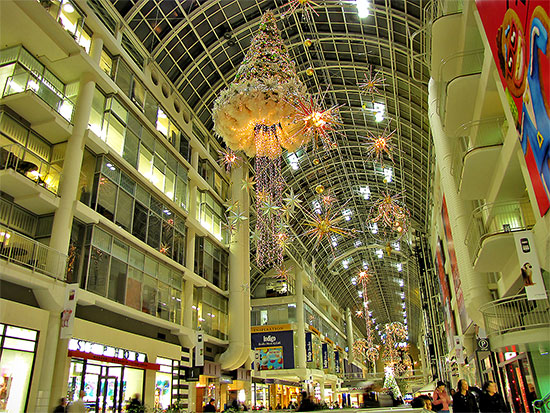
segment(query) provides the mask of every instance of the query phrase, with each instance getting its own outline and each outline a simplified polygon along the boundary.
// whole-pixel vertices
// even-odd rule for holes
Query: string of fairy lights
[[[323,243],[328,245],[334,255],[335,237],[355,237],[362,233],[360,229],[349,227],[346,206],[349,200],[342,203],[332,191],[319,184],[314,189],[313,208],[288,189],[281,170],[281,157],[284,151],[291,154],[299,149],[312,151],[318,164],[321,160],[317,153],[321,151],[328,152],[338,147],[339,128],[342,124],[339,112],[342,105],[324,106],[326,93],[310,94],[300,79],[277,27],[275,13],[268,11],[262,15],[258,30],[233,80],[216,100],[213,110],[214,132],[223,139],[228,148],[220,151],[220,163],[228,171],[243,164],[245,154],[254,163],[254,177],[246,175],[241,183],[232,182],[243,190],[255,192],[255,209],[256,225],[251,237],[256,246],[256,263],[259,268],[274,268],[276,278],[287,279],[290,275],[290,269],[284,266],[284,257],[287,246],[294,241],[290,229],[291,219],[299,214],[304,231],[298,237],[312,239],[314,249]],[[388,256],[392,253],[392,245],[403,237],[410,229],[410,213],[403,201],[403,194],[386,190],[371,204],[366,227],[377,226],[377,237],[385,243]],[[361,289],[362,307],[355,313],[364,319],[366,335],[354,343],[353,350],[357,356],[374,363],[380,356],[380,351],[374,340],[376,327],[369,307],[368,284],[375,274],[367,265],[355,278]],[[388,125],[381,134],[368,131],[363,143],[368,160],[383,167],[388,163],[393,163],[395,150],[392,139],[397,139],[397,129],[391,130]],[[407,325],[394,322],[386,324],[382,337],[384,344],[384,362],[398,374],[402,374],[404,370],[399,352],[407,347],[401,344],[408,338]],[[385,78],[371,66],[357,85],[362,94],[373,97],[383,91]],[[291,0],[286,5],[283,18],[301,11],[303,19],[311,21],[317,13],[315,9],[319,4],[308,0]],[[238,230],[240,222],[248,218],[235,202],[227,207],[225,229],[231,233]],[[309,48],[313,41],[307,38],[303,46]],[[305,71],[307,76],[313,75],[313,67]]]

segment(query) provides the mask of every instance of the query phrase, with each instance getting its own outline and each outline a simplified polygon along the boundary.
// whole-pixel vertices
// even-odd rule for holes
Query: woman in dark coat
[[[490,413],[509,413],[509,409],[507,408],[502,396],[497,392],[497,386],[495,382],[490,381],[485,383],[483,387],[483,391],[480,398],[480,411]]]
[[[479,412],[479,411],[474,395],[470,393],[468,383],[464,379],[458,381],[457,392],[453,396],[453,413],[475,413]]]

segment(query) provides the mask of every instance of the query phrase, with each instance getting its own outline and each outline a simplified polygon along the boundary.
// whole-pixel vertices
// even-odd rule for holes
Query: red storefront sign
[[[160,370],[160,365],[155,363],[142,362],[138,361],[124,359],[120,358],[101,355],[75,350],[68,350],[68,356],[72,357],[95,360],[100,361],[119,364],[142,369],[153,370],[157,371]]]

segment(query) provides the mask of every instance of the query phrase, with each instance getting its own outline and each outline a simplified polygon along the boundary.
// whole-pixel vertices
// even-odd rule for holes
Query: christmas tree
[[[396,399],[400,398],[403,396],[402,395],[396,380],[395,377],[393,368],[389,366],[385,366],[385,377],[383,387],[386,388],[391,391]]]

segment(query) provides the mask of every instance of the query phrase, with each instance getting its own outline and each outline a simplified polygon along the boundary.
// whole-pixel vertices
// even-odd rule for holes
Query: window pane
[[[108,298],[117,302],[124,303],[125,292],[126,286],[126,277],[127,265],[121,261],[113,257],[111,261],[111,266],[109,282]]]
[[[148,233],[147,240],[147,244],[154,248],[158,250],[160,248],[161,232],[161,221],[160,217],[153,213],[149,213],[149,218]]]
[[[129,247],[124,243],[116,238],[114,238],[113,241],[112,251],[112,255],[117,258],[124,262],[128,262],[128,253]]]
[[[116,216],[115,223],[123,228],[127,231],[130,231],[131,227],[132,220],[133,204],[133,198],[124,191],[119,191]]]
[[[144,266],[144,261],[145,259],[144,254],[132,248],[130,250],[130,256],[129,261],[130,265],[131,265],[141,270],[143,270]]]
[[[142,175],[148,179],[152,179],[152,173],[153,157],[151,152],[142,145],[141,146],[139,152],[139,163],[138,170]]]
[[[144,280],[142,294],[142,311],[149,314],[156,315],[156,310],[157,288],[157,280],[144,274]]]
[[[152,94],[148,93],[147,92],[145,99],[145,107],[144,112],[147,119],[154,125],[155,125],[157,120],[158,104]]]
[[[97,212],[104,216],[110,220],[114,219],[115,206],[116,198],[117,186],[107,178],[101,175],[99,186],[99,198],[97,208]]]
[[[165,184],[164,193],[172,200],[174,200],[174,194],[175,174],[168,168],[166,168],[165,173]]]
[[[89,122],[89,126],[92,131],[99,137],[101,137],[102,125],[103,115],[105,107],[105,97],[100,90],[96,89],[95,88],[92,104]]]
[[[101,57],[99,65],[102,70],[111,78],[113,62],[111,57],[109,55],[105,50],[102,50]]]
[[[133,223],[132,228],[132,234],[142,241],[146,241],[148,210],[138,202],[135,202]]]
[[[111,115],[109,117],[109,122],[107,126],[106,137],[106,143],[121,156],[123,152],[125,127],[118,119]]]
[[[143,85],[138,81],[134,78],[132,94],[131,93],[131,98],[134,103],[141,109],[145,108],[144,107],[145,99],[145,89]]]
[[[116,77],[115,81],[122,90],[126,95],[130,96],[130,92],[132,80],[133,76],[129,67],[125,64],[123,60],[119,58],[117,62],[117,70]]]
[[[143,273],[129,266],[126,290],[126,300],[125,304],[129,306],[138,310],[142,309],[141,301],[143,278]]]
[[[170,290],[168,285],[161,282],[159,282],[158,293],[158,301],[157,306],[158,312],[158,316],[163,319],[168,320],[169,318],[169,308],[170,294]]]
[[[124,143],[124,147],[122,155],[124,159],[128,161],[133,167],[137,168],[138,162],[139,144],[139,140],[137,136],[132,132],[128,130],[126,133],[126,135]]]
[[[97,227],[94,227],[93,236],[93,245],[107,252],[111,252],[111,242],[112,238],[109,234],[102,230]]]
[[[97,248],[92,247],[87,283],[87,290],[91,291],[103,296],[106,296],[107,277],[109,270],[109,260],[110,256]]]

